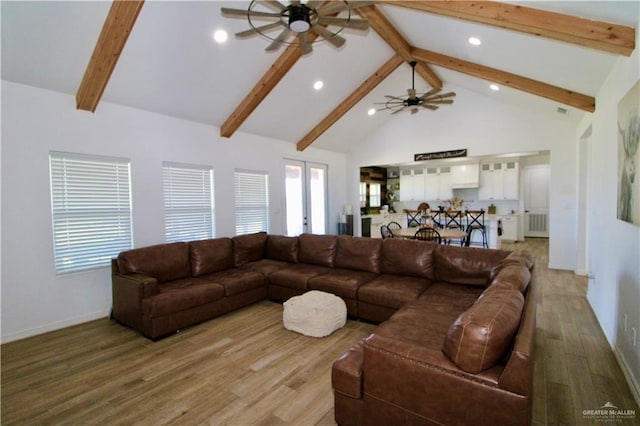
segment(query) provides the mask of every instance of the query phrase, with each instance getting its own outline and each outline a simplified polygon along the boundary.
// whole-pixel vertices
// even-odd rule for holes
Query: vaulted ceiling
[[[313,53],[301,56],[295,45],[266,54],[268,42],[258,37],[242,40],[231,37],[225,44],[216,44],[211,37],[214,30],[224,29],[231,34],[250,28],[245,20],[222,18],[220,7],[246,8],[250,2],[80,2],[2,2],[2,79],[76,95],[77,108],[100,113],[100,101],[113,102],[220,127],[220,134],[232,140],[237,130],[295,143],[300,151],[312,146],[346,152],[349,142],[364,137],[393,117],[385,111],[369,117],[366,112],[374,102],[383,102],[386,94],[403,96],[411,82],[410,60],[418,61],[416,87],[421,92],[437,86],[449,91],[462,87],[541,114],[556,114],[558,106],[569,112],[558,119],[575,120],[597,108],[597,93],[615,60],[634,51],[640,11],[639,2],[499,2],[382,1],[357,10],[372,25],[368,32],[345,30],[346,45],[338,49],[325,42],[315,43]],[[473,35],[483,41],[481,46],[471,46],[466,40]],[[316,80],[324,80],[324,88],[317,92],[311,87]],[[497,83],[502,90],[496,92],[489,90],[489,82]],[[453,108],[465,99],[458,97],[455,103],[441,108]],[[420,114],[438,114],[424,109]]]

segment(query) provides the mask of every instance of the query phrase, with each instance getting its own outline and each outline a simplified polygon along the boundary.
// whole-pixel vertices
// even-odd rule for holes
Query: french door
[[[296,236],[304,233],[325,234],[327,229],[327,165],[294,160],[285,160],[285,198],[286,236]]]

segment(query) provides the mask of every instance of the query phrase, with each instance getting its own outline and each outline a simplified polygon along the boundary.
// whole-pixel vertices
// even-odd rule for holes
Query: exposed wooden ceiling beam
[[[454,70],[462,73],[498,83],[510,87],[578,108],[585,111],[591,112],[595,112],[595,98],[585,95],[514,74],[470,62],[415,47],[411,49],[413,57],[417,60],[425,61],[431,64]]]
[[[293,44],[288,46],[280,56],[255,85],[253,88],[220,127],[220,135],[223,137],[231,137],[240,126],[268,95],[272,90],[295,64],[301,56],[301,52],[298,44]],[[314,34],[308,34],[309,43],[312,43],[318,37]]]
[[[385,16],[381,11],[374,6],[369,6],[356,9],[361,16],[369,21],[371,27],[376,31],[378,35],[386,41],[389,46],[397,52],[406,62],[410,62],[414,60],[411,54],[411,46]],[[431,87],[441,89],[443,85],[442,81],[428,65],[423,63],[417,63],[415,70]]]
[[[490,1],[412,1],[378,0],[379,2],[484,24],[558,40],[612,53],[630,56],[635,48],[635,29],[631,27],[586,19],[570,15],[547,11],[521,6]]]
[[[297,150],[302,151],[310,145],[321,135],[362,99],[381,82],[386,78],[399,66],[405,62],[403,57],[398,54],[396,54],[383,65],[372,75],[366,80],[353,92],[346,98],[327,116],[297,143]]]
[[[114,0],[108,14],[81,83],[76,94],[76,101],[78,109],[94,112],[100,100],[136,20],[145,1]]]

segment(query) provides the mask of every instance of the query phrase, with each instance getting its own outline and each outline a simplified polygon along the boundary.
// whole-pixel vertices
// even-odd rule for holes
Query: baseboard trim
[[[632,394],[636,402],[636,404],[640,406],[640,388],[639,384],[637,380],[633,375],[624,357],[624,355],[617,346],[614,346],[613,351],[616,358],[626,380],[629,385]]]
[[[29,329],[1,335],[1,342],[2,344],[38,335],[87,322],[102,318],[109,318],[110,310],[104,310],[60,321]]]

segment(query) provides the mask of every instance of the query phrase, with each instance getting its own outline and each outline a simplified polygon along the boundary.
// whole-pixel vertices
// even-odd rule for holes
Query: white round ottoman
[[[340,298],[332,294],[315,290],[311,290],[299,296],[295,296],[284,302],[283,322],[286,329],[308,336],[315,337],[324,337],[329,335],[334,331],[344,326],[346,322],[346,317],[347,311],[345,302]]]

